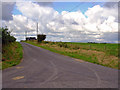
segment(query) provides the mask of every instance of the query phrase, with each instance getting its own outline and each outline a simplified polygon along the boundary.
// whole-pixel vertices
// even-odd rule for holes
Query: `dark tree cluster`
[[[36,37],[26,37],[26,41],[29,40],[36,40]]]
[[[9,32],[7,27],[3,28],[0,28],[0,32],[2,32],[2,44],[8,44],[12,42],[15,42],[16,40],[16,38],[10,35],[10,32]]]
[[[38,42],[44,41],[46,39],[46,35],[42,34],[38,34],[37,37]]]

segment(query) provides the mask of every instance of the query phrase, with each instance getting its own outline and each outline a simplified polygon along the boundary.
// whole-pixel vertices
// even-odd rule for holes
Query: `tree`
[[[0,28],[0,33],[2,30],[2,44],[6,44],[16,41],[16,38],[10,35],[11,32],[9,32],[7,27],[3,28]]]
[[[38,34],[37,37],[38,42],[44,41],[46,39],[46,35],[40,34]]]

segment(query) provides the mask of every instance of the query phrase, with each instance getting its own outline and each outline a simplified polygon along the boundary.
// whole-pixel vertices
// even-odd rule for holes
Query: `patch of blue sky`
[[[12,12],[13,15],[22,15],[22,14],[17,8],[15,4],[13,11]]]
[[[88,9],[89,8],[91,8],[96,5],[100,5],[102,8],[104,6],[105,2],[54,2],[53,4],[53,8],[60,13],[63,11],[65,11],[74,12],[79,10],[80,11],[84,14]]]

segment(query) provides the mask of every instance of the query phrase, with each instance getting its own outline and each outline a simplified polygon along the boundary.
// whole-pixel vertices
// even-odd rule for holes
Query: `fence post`
[[[89,49],[91,49],[91,45],[89,45]]]
[[[106,50],[106,46],[104,46],[104,50]]]

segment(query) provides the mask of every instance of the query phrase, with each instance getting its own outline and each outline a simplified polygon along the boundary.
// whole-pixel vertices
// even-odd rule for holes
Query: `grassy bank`
[[[12,43],[11,43],[7,45],[3,45],[2,50],[2,69],[3,69],[14,66],[19,64],[23,56],[23,53],[21,44],[18,42],[14,42]]]
[[[77,43],[65,42],[67,43],[63,42],[46,42],[38,43],[35,41],[27,41],[27,43],[40,47],[44,48],[45,49],[49,50],[56,53],[60,53],[60,54],[69,56],[75,58],[83,60],[89,62],[105,66],[117,69],[118,67],[118,45],[116,44],[101,44],[97,43],[99,44],[89,43]]]

